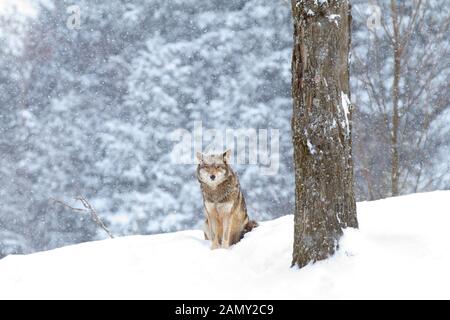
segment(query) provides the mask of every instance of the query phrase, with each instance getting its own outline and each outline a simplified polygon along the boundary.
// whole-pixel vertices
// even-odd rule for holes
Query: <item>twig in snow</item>
[[[92,220],[106,232],[111,239],[115,238],[114,237],[110,230],[107,228],[92,205],[88,202],[86,198],[82,196],[79,196],[74,199],[81,202],[84,208],[78,208],[71,206],[63,201],[52,198],[49,200],[51,200],[55,203],[61,204],[62,205],[67,208],[68,208],[73,211],[80,212],[86,212],[90,214],[92,218]]]

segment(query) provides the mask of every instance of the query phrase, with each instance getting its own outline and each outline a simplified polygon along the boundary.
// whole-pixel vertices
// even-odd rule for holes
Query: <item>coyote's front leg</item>
[[[218,239],[218,237],[215,237],[213,241],[212,242],[211,246],[211,250],[214,250],[219,248],[220,246]]]
[[[212,250],[216,249],[220,247],[220,236],[221,236],[219,228],[217,221],[218,220],[214,220],[213,224],[213,228],[212,235],[213,235],[211,240],[212,240],[211,248]]]
[[[210,240],[212,241],[211,245],[211,249],[213,250],[219,248],[220,246],[221,234],[221,230],[219,230],[219,224],[217,220],[217,217],[211,215],[209,219],[208,217],[209,226],[209,230]]]
[[[205,237],[211,241],[211,249],[216,249],[220,247],[220,239],[218,231],[218,223],[217,219],[218,219],[217,211],[215,207],[215,204],[210,202],[204,202],[204,207],[206,214],[206,222],[204,228],[205,233]]]
[[[210,225],[208,221],[208,219],[206,219],[204,223],[203,228],[205,240],[210,240],[212,239],[211,234],[211,230]]]
[[[228,214],[224,220],[224,224],[222,240],[222,247],[225,248],[229,248],[233,243],[233,234],[232,234],[234,226],[234,219],[232,214]]]

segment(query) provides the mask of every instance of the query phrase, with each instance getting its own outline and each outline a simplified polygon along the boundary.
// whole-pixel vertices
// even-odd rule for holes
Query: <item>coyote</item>
[[[236,243],[242,238],[245,233],[250,231],[257,226],[256,222],[249,219],[243,194],[242,194],[237,176],[229,164],[232,150],[228,150],[221,154],[209,155],[205,155],[199,152],[196,155],[199,162],[197,169],[197,177],[200,184],[203,197],[203,202],[206,216],[206,220],[203,228],[206,240],[212,240],[211,249],[221,248],[227,248]]]

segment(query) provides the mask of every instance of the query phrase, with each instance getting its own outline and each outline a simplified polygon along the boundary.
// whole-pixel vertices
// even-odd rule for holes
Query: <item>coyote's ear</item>
[[[229,163],[231,159],[231,155],[232,153],[231,149],[227,149],[223,154],[223,159],[224,163]]]
[[[196,152],[196,158],[198,159],[199,163],[202,163],[203,161],[203,154],[200,152]]]

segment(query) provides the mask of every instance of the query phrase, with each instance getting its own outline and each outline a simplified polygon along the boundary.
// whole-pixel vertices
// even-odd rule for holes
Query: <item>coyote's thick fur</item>
[[[231,149],[225,152],[217,155],[205,155],[201,153],[197,153],[197,159],[200,161],[197,169],[197,177],[201,187],[206,218],[204,228],[205,238],[212,241],[211,249],[221,248],[227,248],[236,243],[242,238],[245,233],[250,231],[257,226],[257,222],[249,220],[243,194],[242,194],[237,176],[230,166],[229,163],[231,155]]]

